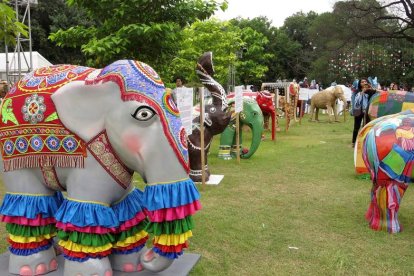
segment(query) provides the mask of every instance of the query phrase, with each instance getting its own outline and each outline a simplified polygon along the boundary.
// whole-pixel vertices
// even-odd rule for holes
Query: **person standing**
[[[362,127],[370,121],[368,114],[369,101],[372,95],[376,93],[376,90],[372,88],[371,84],[367,80],[366,78],[362,78],[362,79],[354,81],[353,88],[353,94],[351,97],[352,111],[351,115],[354,116],[354,124],[352,140],[352,147],[354,147],[358,133],[361,127]]]

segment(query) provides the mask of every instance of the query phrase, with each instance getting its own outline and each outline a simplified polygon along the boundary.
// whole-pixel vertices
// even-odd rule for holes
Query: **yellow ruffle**
[[[137,233],[133,236],[131,236],[122,241],[118,241],[114,246],[115,248],[120,247],[125,247],[131,244],[133,244],[137,242],[143,238],[144,238],[149,235],[148,234],[146,231],[143,230]]]
[[[51,239],[57,234],[55,233],[52,234],[48,234],[34,237],[31,237],[18,236],[10,234],[9,233],[9,237],[13,242],[20,243],[25,243],[40,242],[49,239]]]
[[[164,234],[159,236],[155,236],[154,239],[154,243],[170,246],[170,245],[174,245],[174,246],[185,243],[188,239],[188,238],[192,237],[192,231],[190,230],[182,234],[177,235],[175,234],[168,235]]]
[[[112,244],[110,243],[107,244],[102,246],[96,247],[81,245],[73,242],[69,240],[68,241],[60,240],[59,241],[59,245],[68,250],[76,252],[91,253],[97,253],[106,251],[112,248]]]

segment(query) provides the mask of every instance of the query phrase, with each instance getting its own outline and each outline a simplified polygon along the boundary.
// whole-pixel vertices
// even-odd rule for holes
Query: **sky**
[[[301,12],[307,13],[311,10],[319,14],[325,12],[331,12],[336,1],[334,0],[228,0],[229,5],[227,10],[224,12],[220,11],[215,14],[216,17],[222,20],[228,20],[240,16],[244,18],[252,18],[260,16],[265,16],[270,19],[275,27],[281,27],[283,24],[285,19],[297,12],[303,11]]]

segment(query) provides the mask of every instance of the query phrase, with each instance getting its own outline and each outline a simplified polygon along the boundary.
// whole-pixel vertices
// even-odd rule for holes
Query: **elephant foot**
[[[72,275],[81,276],[112,276],[113,274],[110,262],[107,257],[100,259],[89,259],[84,262],[78,262],[65,259],[64,270],[64,276],[74,276]]]
[[[130,254],[113,254],[109,256],[110,261],[113,270],[127,272],[138,272],[143,270],[143,267],[140,262],[140,258],[141,254],[146,252],[146,248],[145,247],[138,252]]]
[[[151,249],[141,255],[141,263],[144,268],[152,272],[159,272],[164,270],[171,266],[171,265],[174,261],[174,259],[170,259],[162,256],[156,253]]]
[[[202,182],[202,171],[200,170],[192,170],[191,168],[189,176],[195,182]],[[209,173],[208,165],[206,165],[205,168],[204,172],[205,176],[205,181],[208,181],[210,176],[210,171]]]
[[[46,274],[52,271],[57,270],[58,264],[56,259],[56,255],[53,246],[48,249],[28,256],[21,256],[13,254],[10,254],[9,265],[9,273],[14,274],[29,276],[34,275],[41,275]]]

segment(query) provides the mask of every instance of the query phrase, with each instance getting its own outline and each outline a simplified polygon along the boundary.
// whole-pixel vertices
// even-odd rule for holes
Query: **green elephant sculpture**
[[[239,154],[241,158],[246,159],[251,157],[256,152],[260,145],[263,131],[264,130],[263,125],[264,119],[263,114],[256,100],[248,98],[243,98],[243,111],[239,113],[240,126],[239,137],[240,149],[237,149],[236,137],[236,114],[234,111],[234,100],[229,101],[229,105],[232,105],[232,117],[229,124],[220,136],[219,158],[227,160],[231,159]],[[241,147],[242,141],[242,130],[244,125],[248,126],[252,131],[252,139],[250,147],[247,151]]]
[[[54,236],[59,238],[59,245],[64,257],[64,275],[93,275],[108,276],[113,275],[113,270],[132,272],[144,269],[154,272],[161,271],[169,267],[188,245],[187,239],[192,236],[192,215],[201,208],[198,191],[194,183],[189,177],[188,153],[185,130],[182,125],[177,107],[156,72],[147,64],[132,60],[119,60],[101,69],[72,65],[59,65],[41,68],[26,75],[10,89],[3,102],[0,123],[0,142],[2,177],[7,190],[1,206],[2,222],[6,223],[10,253],[9,273],[24,275],[41,275],[57,269]],[[140,173],[146,185],[144,192],[135,188],[132,178],[134,172]],[[153,234],[153,247],[147,251],[146,246],[149,234]],[[61,191],[68,193],[63,198]]]

